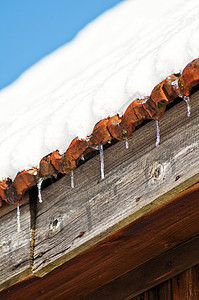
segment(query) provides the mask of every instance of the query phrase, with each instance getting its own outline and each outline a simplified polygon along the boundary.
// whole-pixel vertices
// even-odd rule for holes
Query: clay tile
[[[62,166],[63,155],[60,154],[58,150],[57,150],[53,152],[49,155],[49,159],[52,165],[59,173],[63,173]]]
[[[5,201],[10,204],[14,204],[18,203],[21,199],[22,198],[22,194],[18,194],[18,193],[15,186],[12,184],[8,186],[5,192],[6,196],[6,197]]]
[[[150,97],[147,102],[150,107],[154,109],[156,113],[155,114],[153,117],[153,119],[160,118],[163,114],[166,108],[166,106],[169,102],[169,100],[165,94],[163,90],[163,82],[160,83],[154,87],[150,96]]]
[[[6,179],[2,181],[0,181],[0,198],[6,201],[7,195],[6,197],[6,192],[7,188],[11,185],[12,181],[10,179]]]
[[[39,171],[40,178],[41,177],[56,176],[58,172],[55,168],[51,163],[51,159],[50,155],[46,155],[48,156],[43,157],[40,162]]]
[[[79,139],[77,136],[71,143],[68,148],[67,151],[69,155],[70,155],[72,159],[78,162],[85,153],[87,149],[89,144],[88,141],[87,141],[83,139]]]
[[[184,69],[181,76],[180,75],[179,81],[178,83],[180,92],[184,95],[185,95],[189,96],[192,88],[198,84],[199,84],[199,58],[197,58],[187,65]]]
[[[178,96],[178,94],[176,90],[176,85],[178,85],[179,76],[175,75],[177,74],[173,74],[169,76],[162,82],[162,87],[163,91],[167,98],[169,102],[170,103],[174,101]]]
[[[37,169],[35,168],[34,168],[18,173],[13,182],[12,185],[16,190],[16,191],[20,198],[21,198],[25,191],[37,184]]]
[[[70,152],[67,150],[64,154],[61,160],[61,162],[62,166],[61,164],[62,173],[66,174],[75,169],[77,165],[77,161],[72,158],[74,157],[72,157]]]
[[[100,121],[94,126],[92,134],[89,136],[88,141],[89,146],[96,146],[103,143],[103,144],[108,142],[111,141],[111,136],[107,128],[108,122],[109,122],[109,118],[106,118]]]
[[[122,117],[121,119],[118,115],[114,115],[116,116],[111,117],[108,122],[108,127],[109,131],[113,137],[117,139],[118,140],[123,140],[129,138],[132,134],[133,130],[134,132],[135,127],[134,123],[130,122],[131,123],[125,122],[121,123],[122,121]]]
[[[142,123],[144,119],[147,119],[154,115],[155,112],[156,111],[149,106],[148,106],[147,102],[148,98],[146,98],[142,100],[137,99],[132,102],[128,107],[125,112],[122,118],[122,123],[126,122],[129,123],[134,123],[135,127],[136,126]]]

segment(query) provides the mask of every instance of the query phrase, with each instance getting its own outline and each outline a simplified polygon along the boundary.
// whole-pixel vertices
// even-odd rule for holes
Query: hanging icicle
[[[183,96],[183,100],[186,102],[187,108],[187,117],[190,117],[191,113],[190,98],[189,96]]]
[[[125,140],[125,146],[127,150],[129,147],[128,139]]]
[[[160,120],[156,119],[156,128],[157,132],[156,137],[156,147],[158,147],[160,143],[160,134],[159,121]]]
[[[74,188],[75,187],[74,178],[74,173],[72,169],[70,175],[71,173],[71,188]]]
[[[17,232],[20,232],[21,228],[20,223],[20,210],[19,203],[17,203]]]
[[[37,185],[38,191],[38,195],[39,203],[42,203],[43,202],[42,197],[42,193],[41,192],[43,179],[41,177],[38,181]]]
[[[103,144],[99,145],[100,158],[100,162],[101,176],[102,181],[105,177],[104,172],[104,158],[103,149],[103,145],[101,145]]]
[[[190,98],[189,96],[185,95],[184,95],[180,92],[178,90],[179,86],[178,83],[178,79],[174,81],[171,83],[172,87],[173,85],[176,91],[177,91],[177,95],[182,98],[184,98],[182,99],[186,102],[187,108],[187,117],[190,117],[191,113]]]

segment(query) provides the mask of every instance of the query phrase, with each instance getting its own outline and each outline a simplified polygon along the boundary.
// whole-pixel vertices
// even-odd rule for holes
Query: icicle
[[[186,102],[187,108],[187,117],[190,117],[191,113],[190,98],[189,96],[183,96],[183,100]]]
[[[17,232],[20,232],[21,228],[20,223],[20,211],[19,202],[17,205]]]
[[[71,172],[71,188],[74,188],[75,187],[74,180],[74,173],[72,169]]]
[[[37,185],[38,191],[38,195],[39,203],[42,203],[43,202],[42,197],[41,189],[43,180],[41,177],[38,181]]]
[[[125,142],[126,149],[130,148],[129,147],[128,139],[126,139]]]
[[[160,120],[156,119],[156,127],[157,131],[156,140],[156,147],[158,147],[160,143],[160,134],[159,121]]]
[[[101,176],[102,181],[105,177],[104,172],[104,158],[103,149],[103,145],[101,145],[103,144],[99,145],[100,158],[100,162]]]
[[[81,157],[82,162],[83,161],[85,161],[85,159],[83,155]]]

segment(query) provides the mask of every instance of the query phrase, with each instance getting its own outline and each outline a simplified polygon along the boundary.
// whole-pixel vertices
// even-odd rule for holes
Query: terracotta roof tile
[[[49,177],[54,176],[56,177],[58,173],[57,169],[54,167],[51,161],[52,159],[51,155],[46,155],[48,156],[43,157],[40,162],[39,169],[39,173],[40,177],[44,177],[45,178]]]
[[[69,146],[66,152],[61,156],[58,150],[57,150],[46,156],[41,159],[39,169],[33,168],[29,170],[25,170],[19,173],[12,182],[9,178],[0,182],[0,206],[3,199],[8,203],[13,204],[18,202],[26,191],[35,185],[36,185],[39,179],[55,176],[59,173],[67,174],[76,168],[78,163],[82,156],[93,150],[100,145],[111,141],[112,137],[120,140],[124,140],[131,136],[136,126],[142,123],[144,119],[159,119],[165,111],[167,104],[171,103],[179,96],[186,100],[186,97],[190,95],[191,89],[199,83],[199,57],[187,65],[181,74],[173,74],[154,87],[149,97],[142,100],[138,99],[134,100],[128,107],[122,117],[118,115],[101,120],[94,126],[92,134],[85,140],[76,137]]]
[[[101,120],[94,126],[93,131],[90,137],[88,137],[88,146],[96,146],[100,144],[104,144],[110,141],[111,141],[112,138],[110,133],[108,129],[108,123],[110,118],[106,118],[102,120]]]
[[[117,115],[111,117],[108,123],[108,128],[113,138],[115,138],[118,140],[122,140],[126,139],[131,136],[131,135],[135,128],[135,125],[131,122],[122,122],[123,118],[122,118]]]

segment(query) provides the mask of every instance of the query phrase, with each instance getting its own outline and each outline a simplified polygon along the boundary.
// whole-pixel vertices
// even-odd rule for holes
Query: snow
[[[179,72],[190,62],[199,56],[199,0],[169,0],[165,1],[155,0],[129,0],[123,2],[105,13],[82,30],[73,41],[65,45],[36,64],[11,85],[0,92],[1,115],[0,128],[0,180],[9,177],[13,179],[19,171],[33,167],[38,167],[41,158],[57,149],[62,153],[66,150],[72,140],[77,136],[84,138],[92,132],[92,128],[100,119],[117,113],[122,114],[133,99],[149,96],[154,86],[170,74]]]

